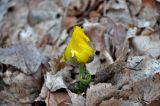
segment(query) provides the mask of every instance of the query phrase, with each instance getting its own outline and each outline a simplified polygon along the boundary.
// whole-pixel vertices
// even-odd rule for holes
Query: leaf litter
[[[160,106],[160,39],[159,19],[160,15],[159,9],[159,0],[123,0],[125,1],[117,0],[106,1],[100,0],[99,1],[93,0],[31,0],[1,0],[0,3],[0,96],[0,105],[3,106],[70,106]],[[91,73],[93,79],[86,91],[81,94],[76,94],[69,89],[73,82],[78,81],[79,75],[78,70],[76,66],[72,66],[61,61],[61,58],[71,36],[72,30],[75,25],[83,26],[85,32],[92,41],[96,48],[94,59],[92,62],[86,65],[87,71]]]

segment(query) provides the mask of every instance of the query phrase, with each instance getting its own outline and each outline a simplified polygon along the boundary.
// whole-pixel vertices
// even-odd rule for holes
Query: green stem
[[[84,64],[80,64],[80,77],[82,77],[83,79],[85,71],[84,66]]]
[[[70,91],[74,91],[72,92],[80,94],[83,93],[84,92],[84,90],[85,92],[88,87],[92,79],[91,76],[91,74],[87,72],[84,65],[86,64],[82,64],[79,66],[80,74],[79,72],[80,76],[79,82],[75,83],[74,82],[74,86],[73,84],[70,89],[72,90]]]
[[[80,85],[84,86],[88,86],[91,81],[91,77],[90,73],[87,72],[84,67],[84,64],[81,64],[80,67]]]

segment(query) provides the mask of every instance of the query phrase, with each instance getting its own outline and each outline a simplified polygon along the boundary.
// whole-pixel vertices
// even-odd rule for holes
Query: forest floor
[[[0,0],[0,106],[160,106],[160,0]],[[79,81],[79,70],[78,66],[61,61],[67,46],[70,41],[75,26],[80,26],[95,46],[95,52],[93,60],[85,65],[86,71],[90,73],[92,79],[88,87],[81,93],[74,92],[73,85]]]

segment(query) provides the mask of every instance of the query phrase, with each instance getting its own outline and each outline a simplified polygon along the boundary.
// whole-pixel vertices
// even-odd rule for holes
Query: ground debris
[[[0,106],[160,106],[160,26],[160,0],[79,0],[0,0]],[[91,81],[89,85],[87,85],[81,94],[76,94],[72,88],[76,87],[80,82],[80,77],[79,66],[74,64],[70,64],[64,61],[65,60],[64,52],[71,38],[75,26],[81,27],[90,40],[89,46],[91,46],[94,50],[94,55],[89,63],[84,64],[86,71],[90,73],[89,78],[90,76]],[[78,93],[81,89],[76,89]],[[73,52],[73,54],[78,52]]]

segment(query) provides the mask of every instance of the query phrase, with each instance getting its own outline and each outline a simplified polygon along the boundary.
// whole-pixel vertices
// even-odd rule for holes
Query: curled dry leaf
[[[143,9],[142,7],[141,10],[137,16],[133,17],[134,24],[139,27],[141,28],[146,27],[153,27],[156,23],[159,15],[158,14],[155,4],[155,0],[142,0],[142,5]]]
[[[54,19],[59,20],[56,18],[60,18],[56,16],[63,14],[62,13],[62,11],[60,7],[58,7],[58,5],[53,1],[48,0],[44,1],[40,1],[36,3],[36,7],[35,4],[33,6],[33,2],[35,1],[30,1],[29,6],[30,6],[29,8],[30,10],[28,16],[28,20],[30,25],[35,25],[48,20]]]
[[[72,91],[67,90],[69,95],[71,99],[71,103],[72,102],[71,106],[85,106],[85,98],[81,95],[76,94],[71,92]]]
[[[41,91],[39,95],[35,100],[36,102],[39,101],[44,101],[44,100],[47,96],[49,90],[44,83],[41,89]]]
[[[123,0],[117,0],[117,3],[116,0],[113,0],[109,7],[110,8],[103,8],[107,10],[102,10],[105,12],[103,13],[105,17],[106,16],[107,16],[111,18],[114,22],[123,23],[127,25],[133,22],[132,21],[127,5],[126,0],[121,1]]]
[[[29,8],[28,19],[28,23],[33,29],[33,31],[37,34],[32,34],[35,35],[31,37],[34,42],[35,44],[35,42],[39,44],[40,43],[44,40],[42,39],[46,37],[44,36],[48,36],[49,37],[48,42],[53,43],[58,39],[61,31],[61,25],[63,12],[62,8],[57,5],[56,2],[57,1],[44,0],[46,1],[40,0],[38,1],[29,1]],[[34,3],[35,2],[37,3]]]
[[[47,88],[51,91],[55,91],[62,88],[67,88],[67,82],[66,84],[67,78],[69,81],[70,75],[69,69],[70,70],[73,68],[69,67],[65,67],[65,68],[58,72],[54,75],[50,74],[52,73],[48,73],[46,74],[45,83]]]
[[[160,84],[159,80],[155,80],[151,78],[143,80],[137,82],[133,84],[133,93],[132,98],[141,100],[141,101],[145,103],[146,105],[151,103],[153,101],[159,99],[160,95]]]
[[[94,42],[96,46],[96,50],[101,51],[104,47],[104,33],[106,29],[103,25],[102,27],[102,24],[98,23],[91,23],[87,22],[83,24],[84,29],[86,33],[91,39],[93,42],[93,44]]]
[[[94,56],[94,60],[90,63],[86,64],[86,68],[88,72],[92,75],[95,75],[97,71],[98,68],[100,68],[100,63],[101,65],[100,60],[98,56]]]
[[[70,17],[72,16],[68,17],[67,17],[62,20],[63,22],[63,27],[66,29],[68,29],[76,25],[77,21],[77,18],[75,17]]]
[[[100,54],[100,58],[103,60],[104,58],[104,63],[109,65],[113,63],[115,61],[113,59],[109,53],[106,49],[103,49]]]
[[[109,100],[105,100],[101,102],[99,106],[121,106],[121,101],[116,99],[111,99]]]
[[[127,67],[129,68],[136,69],[134,70],[139,69],[137,67],[143,60],[147,58],[147,56],[129,56],[127,60]]]
[[[101,103],[100,106],[144,106],[139,102],[137,101],[125,100],[111,99],[110,100],[106,100]]]
[[[132,57],[129,57],[127,61],[127,65],[128,63],[127,67],[133,70],[130,70],[130,79],[134,82],[138,81],[139,80],[143,80],[147,78],[154,77],[155,74],[160,72],[159,69],[160,71],[160,61],[156,60],[157,59],[152,59],[146,56],[136,56]]]
[[[112,57],[117,58],[121,56],[124,51],[126,42],[126,36],[127,36],[124,26],[122,24],[116,25],[111,19],[107,17],[104,17],[100,19],[100,22],[87,22],[83,24],[84,29],[87,34],[91,39],[96,46],[96,50],[98,51],[102,51],[103,49],[107,49],[107,50],[111,55],[112,53]]]
[[[100,68],[97,72],[95,76],[94,83],[96,84],[100,82],[105,82],[110,78],[114,76],[114,74],[121,72],[125,67],[126,63],[122,61],[118,61],[120,62],[114,62],[114,63],[109,65],[105,65],[101,67]]]
[[[125,29],[125,26],[122,24],[117,24],[117,25],[108,17],[104,17],[100,19],[100,23],[106,28],[106,31],[103,36],[104,36],[105,44],[105,46],[107,50],[110,54],[112,57],[112,58],[116,60],[117,59],[123,55],[127,56],[126,55],[126,51],[125,51],[127,44],[126,38],[127,36]]]
[[[73,16],[79,15],[83,13],[87,8],[91,0],[77,0],[79,1],[75,0],[70,0],[69,6],[68,9],[68,15]],[[93,1],[94,1],[95,0],[93,0]]]
[[[129,0],[129,6],[128,6],[132,14],[133,15],[137,15],[140,11],[142,7],[142,0]]]
[[[115,95],[117,92],[117,88],[116,88],[109,83],[100,83],[96,85],[93,85],[89,88],[87,89],[86,104],[88,106],[96,106],[100,104],[104,99],[108,99]]]
[[[154,58],[158,58],[160,55],[160,47],[159,49],[160,45],[160,42],[158,41],[151,40],[150,37],[146,36],[136,36],[138,37],[131,38],[131,43],[133,46],[133,51],[135,55],[148,55],[153,57]]]
[[[1,17],[0,26],[2,37],[6,38],[2,40],[6,41],[1,45],[8,45],[16,43],[18,43],[18,35],[21,30],[21,28],[22,28],[26,25],[27,21],[27,16],[28,12],[27,1],[25,0],[10,0],[12,1],[6,0],[2,0],[4,1],[0,1],[0,2],[5,4],[1,4],[4,6],[1,6],[0,13],[2,13],[3,17]],[[3,15],[3,13],[4,13],[6,14]],[[4,8],[6,10],[3,10]]]
[[[62,76],[55,75],[51,75],[47,73],[46,76],[45,83],[48,89],[52,91],[55,91],[62,88],[67,88],[67,87],[64,81]]]
[[[4,64],[8,64],[12,66],[14,66],[19,69],[26,74],[32,74],[38,71],[39,68],[41,64],[42,58],[42,57],[37,49],[34,45],[30,44],[20,43],[21,44],[16,44],[8,48],[0,48],[0,62]]]
[[[62,90],[58,90],[60,91],[53,92],[49,92],[45,101],[45,102],[47,106],[70,106],[71,102],[70,98],[67,92],[68,91],[63,90],[65,91]]]
[[[126,40],[127,36],[126,31],[125,32],[125,27],[121,24],[120,24],[116,26],[114,30],[114,33],[111,39],[114,40],[112,42],[114,43],[112,44],[115,48],[115,58],[118,59],[120,57],[125,56],[126,58],[126,53],[127,51],[124,50],[129,48],[127,48],[127,38]]]

